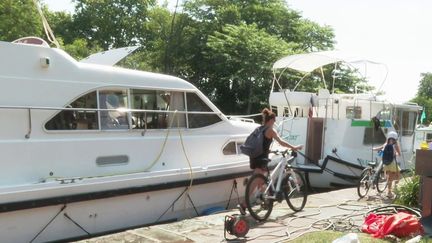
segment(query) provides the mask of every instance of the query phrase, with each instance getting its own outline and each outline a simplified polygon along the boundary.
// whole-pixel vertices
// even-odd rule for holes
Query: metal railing
[[[98,123],[98,129],[90,129],[93,131],[104,131],[110,129],[102,129],[101,122],[101,117],[100,112],[120,112],[128,115],[128,130],[147,130],[147,126],[141,129],[135,129],[131,121],[132,113],[143,113],[145,118],[148,113],[155,114],[174,114],[170,119],[174,119],[177,114],[185,114],[186,123],[186,128],[189,128],[188,115],[198,114],[201,115],[218,115],[222,121],[224,116],[221,112],[207,111],[197,111],[159,110],[139,109],[121,108],[111,109],[89,108],[80,108],[58,107],[34,106],[0,106],[0,110],[27,110],[28,120],[28,130],[25,136],[26,139],[30,139],[33,127],[32,114],[32,110],[59,111],[74,111],[89,112],[93,112],[97,113]],[[53,116],[50,116],[51,119],[55,117],[58,113]],[[65,130],[78,130],[76,129],[62,129]],[[84,131],[85,130],[77,129],[80,131]],[[116,129],[119,130],[127,130],[125,129]],[[159,129],[167,129],[168,127],[164,128]],[[49,119],[45,123],[49,122]]]

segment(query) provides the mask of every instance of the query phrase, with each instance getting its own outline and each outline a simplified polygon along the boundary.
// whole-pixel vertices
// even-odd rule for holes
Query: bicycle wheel
[[[299,173],[295,171],[289,171],[285,176],[282,182],[282,188],[284,193],[285,199],[288,205],[292,210],[296,212],[301,211],[304,207],[306,203],[307,199],[307,186],[304,177]]]
[[[387,187],[387,181],[386,174],[383,169],[381,169],[378,174],[378,178],[376,178],[375,183],[377,190],[380,193],[384,192]]]
[[[367,195],[369,189],[371,185],[370,184],[371,172],[371,168],[367,168],[363,170],[360,176],[360,179],[357,186],[357,192],[360,198],[362,198]]]
[[[273,208],[273,200],[267,198],[264,193],[268,185],[268,179],[264,175],[260,174],[254,174],[249,180],[246,187],[245,199],[247,207],[252,217],[259,221],[263,221],[267,219],[270,215]]]

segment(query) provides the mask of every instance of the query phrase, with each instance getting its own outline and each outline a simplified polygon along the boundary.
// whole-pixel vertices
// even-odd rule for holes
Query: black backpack
[[[384,165],[387,165],[391,164],[394,159],[394,146],[391,144],[386,144],[386,146],[384,147],[382,159]]]
[[[264,142],[264,134],[267,128],[268,127],[262,126],[260,126],[255,129],[247,138],[244,144],[240,146],[240,149],[243,154],[247,155],[251,158],[255,158],[263,154],[264,152],[263,144]]]

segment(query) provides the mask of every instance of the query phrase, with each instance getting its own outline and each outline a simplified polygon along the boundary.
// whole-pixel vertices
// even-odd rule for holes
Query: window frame
[[[134,128],[133,119],[132,115],[135,108],[132,108],[133,104],[132,99],[132,91],[135,90],[151,91],[156,92],[173,92],[182,93],[181,97],[183,98],[184,111],[180,111],[180,114],[184,114],[185,118],[185,125],[178,128],[187,129],[197,129],[210,126],[223,121],[220,112],[215,112],[207,102],[201,98],[201,96],[196,91],[161,89],[153,89],[137,87],[120,87],[116,86],[114,87],[100,87],[82,94],[68,102],[66,106],[58,109],[58,111],[47,119],[44,123],[43,127],[45,131],[49,133],[56,132],[71,132],[75,131],[84,132],[89,132],[100,131],[109,132],[113,131],[117,132],[122,131],[135,131],[158,130],[177,128],[176,126],[170,127],[168,123],[166,127],[160,128],[148,128],[147,124],[142,128]],[[96,108],[77,108],[78,111],[83,110],[92,110],[96,113],[97,125],[97,129],[46,129],[47,124],[58,115],[65,110],[64,108],[80,99],[81,98],[92,93],[92,91],[96,93],[95,97],[96,101]],[[104,129],[102,126],[102,117],[100,113],[104,111],[101,107],[101,92],[106,91],[112,91],[125,93],[126,100],[127,104],[123,108],[126,110],[124,112],[127,118],[127,128],[120,128]],[[213,121],[209,120],[209,124],[202,125],[198,125],[198,127],[190,127],[190,118],[189,116],[194,114],[199,115],[213,116],[218,117]],[[194,95],[199,102],[207,111],[189,111],[190,105],[188,101],[188,94]],[[160,113],[161,110],[153,110],[153,108],[147,112],[143,109],[145,114],[151,112]],[[170,114],[174,112],[168,109],[162,113]]]

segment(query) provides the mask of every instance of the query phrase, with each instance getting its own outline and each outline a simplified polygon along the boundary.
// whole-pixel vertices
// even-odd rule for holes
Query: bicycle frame
[[[288,150],[283,151],[285,152],[273,151],[273,153],[283,155],[277,163],[275,167],[271,172],[269,170],[266,175],[259,173],[252,175],[246,186],[245,196],[248,209],[252,217],[260,221],[266,220],[270,215],[275,201],[281,202],[284,197],[288,205],[294,212],[298,212],[302,210],[306,204],[307,198],[306,183],[302,175],[292,168],[291,164],[295,158],[294,154],[288,154]]]
[[[269,184],[264,192],[264,195],[268,195],[268,192],[271,188],[275,193],[280,192],[282,181],[286,172],[285,168],[287,168],[289,163],[290,162],[294,160],[295,158],[296,157],[292,156],[288,159],[284,156],[282,155],[281,159],[278,163],[276,167],[274,169],[270,174],[270,180]],[[296,182],[297,180],[295,173],[293,173],[294,179]],[[299,188],[298,183],[295,183],[296,186],[299,191]],[[276,180],[276,189],[274,185]],[[275,195],[271,196],[273,198],[274,196]]]

